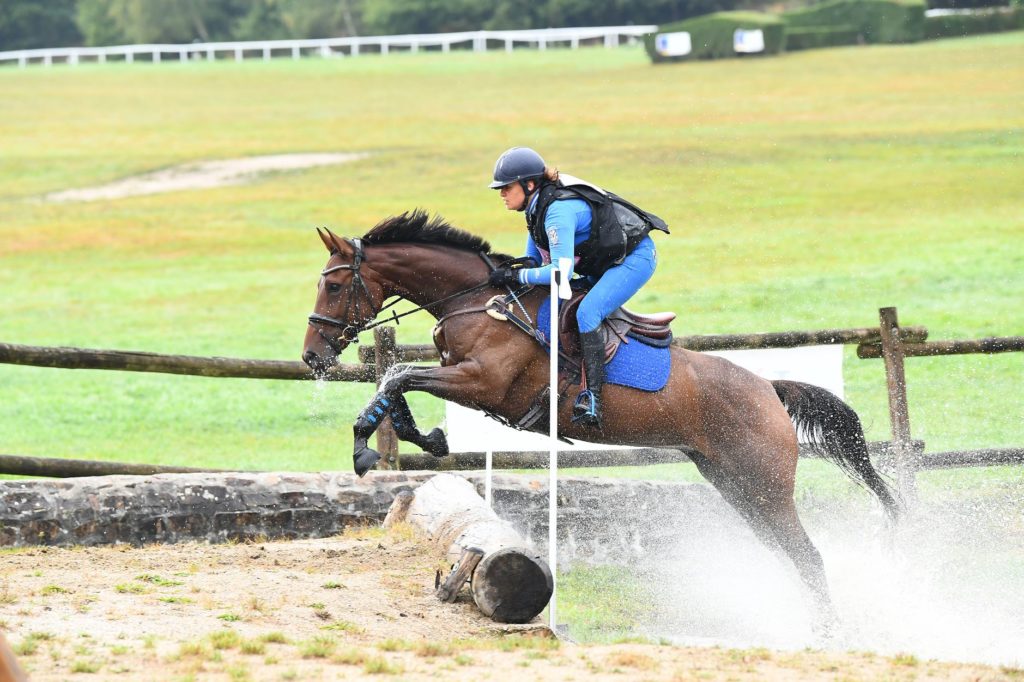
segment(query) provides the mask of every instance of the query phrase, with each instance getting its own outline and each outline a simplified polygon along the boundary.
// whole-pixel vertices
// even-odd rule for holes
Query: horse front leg
[[[397,436],[402,440],[413,443],[424,451],[436,457],[442,457],[449,454],[449,450],[446,435],[440,427],[436,427],[428,433],[420,432],[404,394],[398,392],[393,399],[390,414],[391,420]]]
[[[353,451],[354,471],[361,478],[381,457],[379,452],[369,447],[368,440],[375,432],[388,413],[392,404],[392,399],[378,391],[370,402],[358,415],[353,426]]]
[[[380,453],[369,446],[368,441],[385,417],[390,417],[396,434],[400,439],[414,444],[435,457],[445,457],[449,452],[447,440],[443,430],[437,427],[426,434],[419,430],[404,395],[400,393],[389,395],[379,391],[366,407],[361,411],[354,424],[354,470],[361,478],[381,457]]]
[[[411,442],[432,455],[438,457],[446,456],[449,452],[447,440],[443,430],[437,427],[426,434],[419,429],[404,394],[408,390],[420,390],[416,384],[424,378],[420,375],[450,368],[426,368],[401,366],[385,376],[378,391],[358,416],[353,426],[354,470],[361,477],[381,459],[381,454],[368,445],[369,438],[373,435],[385,417],[390,417],[397,436],[402,440]],[[439,397],[447,397],[442,393],[428,391]]]

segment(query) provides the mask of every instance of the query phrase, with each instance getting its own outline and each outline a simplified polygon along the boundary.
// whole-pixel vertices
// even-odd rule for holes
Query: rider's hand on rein
[[[498,287],[503,287],[515,285],[519,283],[517,273],[510,268],[497,268],[490,273],[488,280],[491,285]]]

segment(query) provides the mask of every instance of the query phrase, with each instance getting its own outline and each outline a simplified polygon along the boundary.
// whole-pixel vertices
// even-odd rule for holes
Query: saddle
[[[676,314],[671,312],[663,312],[651,314],[638,314],[621,307],[606,317],[599,328],[604,338],[606,364],[614,358],[621,344],[635,341],[658,348],[664,348],[671,344],[673,336],[669,325],[676,318]],[[576,317],[577,309],[588,290],[574,291],[572,297],[561,305],[559,315],[559,345],[561,350],[572,358],[579,358],[581,352],[578,323]]]

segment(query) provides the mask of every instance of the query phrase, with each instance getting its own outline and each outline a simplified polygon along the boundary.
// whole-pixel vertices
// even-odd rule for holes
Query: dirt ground
[[[1024,680],[1023,670],[922,661],[910,655],[886,658],[869,653],[777,652],[761,649],[736,650],[630,643],[590,646],[559,642],[539,622],[525,626],[500,626],[479,614],[468,595],[453,604],[440,603],[432,594],[439,553],[420,541],[407,526],[386,531],[370,527],[329,539],[220,545],[192,544],[138,548],[32,548],[0,551],[0,627],[32,680],[319,680],[364,679],[371,675],[406,680],[542,679],[547,680],[834,680],[838,679],[951,680]]]

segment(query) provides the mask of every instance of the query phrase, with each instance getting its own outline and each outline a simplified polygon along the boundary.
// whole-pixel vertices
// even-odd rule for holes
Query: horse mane
[[[399,243],[409,242],[445,245],[474,251],[494,256],[501,260],[507,260],[512,257],[505,254],[491,253],[491,245],[483,238],[451,225],[438,215],[431,218],[422,208],[384,219],[365,234],[362,239],[368,244]]]

